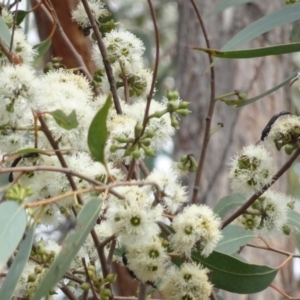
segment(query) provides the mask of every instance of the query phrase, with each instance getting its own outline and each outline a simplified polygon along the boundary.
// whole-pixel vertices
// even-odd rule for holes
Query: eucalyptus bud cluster
[[[83,282],[80,286],[80,288],[84,291],[88,291],[91,289],[91,285],[93,285],[93,288],[96,293],[100,295],[102,300],[103,299],[108,300],[111,295],[112,295],[110,289],[106,287],[108,285],[114,282],[115,282],[117,275],[115,274],[108,274],[106,278],[103,278],[101,274],[97,274],[96,269],[94,265],[88,265],[87,270],[88,274],[87,275],[88,281]]]
[[[193,155],[191,154],[189,155],[185,155],[181,156],[180,160],[177,164],[177,167],[181,170],[183,171],[194,172],[197,170],[198,166],[198,165]]]
[[[128,138],[124,136],[120,136],[115,138],[115,141],[119,143],[120,144],[126,144],[123,146],[119,146],[115,144],[114,144],[110,147],[110,151],[113,153],[120,149],[125,149],[124,156],[124,157],[129,156],[130,156],[135,159],[139,159],[141,156],[141,149],[143,150],[146,156],[151,156],[149,157],[155,156],[154,150],[150,148],[151,142],[151,140],[155,134],[153,130],[149,130],[142,135],[143,131],[143,127],[144,128],[142,123],[137,123],[134,128],[134,138]]]
[[[67,67],[60,62],[62,62],[62,58],[60,57],[53,57],[51,61],[46,64],[43,70],[45,72],[43,73],[48,73],[48,72],[60,69],[64,69]]]
[[[288,225],[287,214],[288,210],[293,209],[294,205],[295,199],[289,196],[270,190],[268,190],[252,204],[250,208],[243,214],[238,218],[236,222],[240,225],[247,229],[258,232],[260,234],[265,236],[269,236],[273,234],[283,233],[284,234],[289,235],[291,231],[291,227]]]
[[[30,186],[26,186],[24,189],[20,184],[15,184],[17,185],[13,185],[10,189],[7,190],[6,195],[7,199],[16,201],[21,204],[22,204],[27,196],[31,196],[32,194],[32,192]]]
[[[294,150],[299,148],[300,144],[300,118],[295,115],[289,115],[278,119],[272,127],[268,136],[269,141],[274,143],[279,152],[283,147],[287,155],[292,154]]]

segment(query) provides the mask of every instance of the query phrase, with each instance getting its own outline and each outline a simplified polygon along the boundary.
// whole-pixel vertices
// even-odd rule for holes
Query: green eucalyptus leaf
[[[276,27],[293,22],[300,19],[300,3],[296,3],[294,4],[285,6],[272,13],[269,14],[252,23],[246,27],[237,34],[222,47],[221,51],[230,50],[236,49],[239,46],[244,44],[265,33]]]
[[[29,11],[19,10],[17,11],[16,24],[16,25],[20,25],[28,14],[30,13]]]
[[[11,155],[22,155],[35,153],[37,154],[41,153],[42,154],[46,152],[47,151],[36,148],[24,148],[26,149],[22,149],[15,152],[13,153],[8,154]]]
[[[274,87],[266,91],[259,95],[248,99],[241,102],[242,103],[237,104],[237,107],[240,107],[245,106],[258,100],[270,94],[275,91],[284,86],[294,78],[295,78],[300,70],[300,69],[298,69],[280,83]]]
[[[27,218],[26,213],[24,209],[21,205],[14,201],[6,201],[0,204],[0,229],[1,227],[0,236],[0,270],[4,267],[9,258],[13,253],[17,247],[21,240],[25,231],[26,227]]]
[[[193,252],[192,257],[193,261],[200,263],[212,271],[211,274],[211,281],[214,287],[222,289],[231,292],[241,294],[247,294],[260,292],[266,288],[271,284],[277,273],[277,270],[269,267],[245,263],[228,255],[215,251],[210,256],[206,258],[199,255]]]
[[[242,50],[230,51],[220,51],[212,49],[197,47],[191,47],[191,49],[198,50],[209,54],[215,57],[226,59],[246,59],[260,57],[276,55],[291,53],[298,52],[300,51],[300,42],[296,43],[293,43],[273,46],[267,47],[258,48]]]
[[[93,198],[86,203],[78,215],[76,227],[74,232],[70,232],[65,240],[62,245],[62,250],[58,255],[49,268],[32,299],[33,300],[39,300],[48,293],[63,276],[68,269],[72,261],[79,250],[83,244],[87,236],[95,225],[100,213],[101,207],[101,202],[99,198]]]
[[[0,38],[3,42],[6,47],[9,47],[11,38],[11,35],[8,27],[1,16],[0,17]]]
[[[12,264],[2,284],[0,291],[0,299],[11,299],[20,278],[22,274],[24,268],[27,262],[31,252],[31,249],[34,237],[35,230],[35,226],[31,226],[27,233],[26,238],[21,242],[19,250],[15,258],[14,259]]]
[[[294,226],[298,229],[300,229],[300,214],[299,214],[295,211],[291,209],[288,209],[288,224]]]
[[[106,123],[107,118],[110,107],[112,103],[112,96],[113,95],[109,94],[104,105],[98,112],[93,119],[89,128],[88,135],[88,145],[93,158],[97,161],[101,162],[103,165],[105,162],[105,145],[108,137],[108,133]]]
[[[249,230],[246,230],[239,226],[235,225],[228,225],[230,226],[225,227],[223,231],[222,232],[223,236],[222,240],[220,240],[215,249],[216,251],[227,254],[232,254],[236,252],[243,246],[256,237],[256,234]]]
[[[35,57],[35,62],[41,58],[42,57],[43,57],[46,52],[47,52],[51,45],[51,41],[50,39],[48,40],[42,41],[42,42],[33,46],[33,50],[34,49],[36,50],[38,54],[36,58]]]
[[[225,299],[220,296],[221,295],[216,295],[216,300],[223,300]]]
[[[64,129],[69,130],[74,129],[78,127],[78,123],[76,113],[74,109],[69,115],[66,115],[63,111],[58,109],[59,110],[56,110],[48,113],[55,119],[55,120],[58,125]]]
[[[240,194],[234,194],[222,198],[217,202],[213,210],[217,214],[222,218],[232,209],[243,204],[244,204],[247,199],[244,195]]]

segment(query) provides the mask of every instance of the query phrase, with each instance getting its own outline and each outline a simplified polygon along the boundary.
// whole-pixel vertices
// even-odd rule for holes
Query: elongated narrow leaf
[[[295,78],[300,70],[300,69],[298,69],[280,83],[274,87],[257,96],[250,98],[241,102],[237,104],[237,107],[240,107],[245,106],[258,100],[268,95],[277,90],[285,85],[294,78]]]
[[[216,288],[224,289],[224,290],[235,293],[244,294],[256,293],[261,291],[268,287],[272,282],[278,270],[269,267],[250,264],[245,263],[230,256],[225,254],[214,251],[209,257],[205,258],[197,254],[193,253],[192,258],[194,261],[199,262],[206,267],[211,270],[211,281]]]
[[[249,230],[246,230],[239,226],[235,225],[228,225],[222,232],[223,237],[218,244],[215,249],[216,251],[221,252],[227,254],[232,254],[236,252],[240,249],[240,247],[245,245],[250,241],[256,237],[256,234]]]
[[[23,207],[14,201],[7,201],[0,204],[0,246],[0,268],[1,270],[9,258],[17,247],[21,240],[26,228],[26,213]]]
[[[191,49],[198,50],[203,52],[208,53],[215,57],[226,59],[244,59],[260,57],[276,55],[291,53],[298,52],[300,51],[300,42],[298,43],[293,43],[287,44],[268,47],[249,49],[245,50],[227,51],[219,51],[217,50],[198,47],[191,47]]]
[[[99,198],[95,198],[88,201],[83,207],[78,216],[75,232],[69,233],[69,234],[63,244],[61,252],[59,253],[57,257],[51,265],[43,280],[37,290],[32,300],[39,300],[48,293],[49,290],[53,288],[56,283],[62,278],[64,274],[68,269],[73,259],[81,247],[85,240],[87,236],[90,232],[95,224],[99,215],[101,207],[101,202]]]
[[[216,295],[216,299],[219,300],[223,300],[225,299],[220,296],[220,295]]]
[[[76,128],[77,128],[78,124],[77,118],[75,110],[74,110],[68,115],[67,115],[61,110],[57,109],[57,110],[50,112],[49,113],[55,120],[58,125],[64,129],[69,130]]]
[[[8,47],[10,45],[11,35],[9,30],[6,24],[1,16],[0,17],[0,39],[3,41],[4,45]]]
[[[257,1],[255,0],[223,0],[208,16],[219,13],[228,8],[242,4]]]
[[[242,30],[223,46],[221,50],[225,51],[226,50],[231,50],[235,49],[239,46],[244,44],[265,33],[276,27],[293,22],[300,19],[300,3],[296,3],[294,4],[285,6],[278,10],[272,13],[267,15],[256,21],[252,23]]]
[[[33,46],[33,49],[37,50],[38,54],[36,58],[35,57],[35,62],[39,60],[42,56],[43,57],[46,52],[47,52],[51,45],[51,40],[45,40],[40,43]]]
[[[13,293],[22,274],[22,272],[28,260],[30,254],[34,236],[35,230],[35,226],[32,226],[28,231],[25,240],[22,241],[18,252],[15,258],[1,287],[0,292],[0,299],[12,299]]]
[[[234,194],[222,198],[218,201],[214,208],[214,212],[220,216],[222,219],[231,209],[241,205],[245,203],[246,199],[246,198],[244,195],[240,194]]]
[[[289,209],[288,212],[288,224],[291,225],[292,225],[298,228],[299,230],[300,228],[300,214],[299,214],[293,210],[291,209]]]
[[[112,103],[112,98],[111,94],[109,94],[104,105],[98,112],[92,121],[88,133],[88,145],[91,153],[94,159],[104,164],[105,162],[105,154],[104,156],[105,149],[105,145],[107,140],[108,134],[106,123],[107,118],[110,107]]]
[[[11,155],[9,156],[16,155],[20,155],[36,153],[37,154],[41,153],[42,154],[44,153],[45,155],[46,151],[44,150],[43,150],[36,148],[24,148],[26,149],[22,149],[8,155]]]
[[[20,25],[28,14],[30,13],[29,11],[19,10],[17,11],[16,24],[16,25]]]

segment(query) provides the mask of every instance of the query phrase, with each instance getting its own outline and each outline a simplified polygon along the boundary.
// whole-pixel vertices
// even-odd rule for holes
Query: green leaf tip
[[[112,104],[112,97],[111,92],[107,97],[105,104],[103,106],[97,113],[93,119],[89,128],[88,135],[88,146],[93,158],[97,161],[102,162],[100,163],[105,164],[105,147],[108,136],[108,132],[106,122],[108,116],[109,110]]]

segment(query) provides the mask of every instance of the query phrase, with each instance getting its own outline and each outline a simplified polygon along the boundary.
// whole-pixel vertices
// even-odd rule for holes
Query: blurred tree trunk
[[[56,29],[51,39],[52,42],[48,54],[45,59],[47,63],[53,57],[62,57],[62,63],[68,68],[75,68],[79,66],[85,67],[92,76],[96,68],[91,58],[91,48],[92,42],[90,37],[86,37],[80,29],[77,23],[71,20],[71,11],[76,8],[77,4],[81,1],[77,0],[53,0],[47,1],[50,5],[48,10],[44,4],[37,6],[40,1],[38,0],[31,0],[32,7],[37,7],[34,11],[38,31],[41,41],[47,39],[50,35],[55,25],[55,21],[57,20]]]
[[[287,88],[282,88],[272,94],[248,106],[238,109],[226,106],[223,102],[216,102],[215,111],[212,121],[212,128],[216,127],[218,122],[222,122],[225,126],[212,136],[207,152],[199,190],[198,201],[212,206],[222,197],[230,194],[230,186],[227,175],[229,158],[244,146],[255,143],[259,140],[262,130],[273,115],[281,111],[290,109],[290,99]],[[177,159],[183,154],[193,153],[198,161],[202,145],[203,136],[210,97],[210,71],[205,72],[209,65],[207,55],[194,50],[188,50],[186,46],[195,46],[206,47],[203,35],[194,10],[190,1],[178,0],[179,15],[176,66],[176,86],[183,100],[191,102],[192,114],[182,120],[180,128],[175,140],[175,155]],[[259,94],[281,82],[290,73],[290,55],[243,60],[219,60],[216,65],[216,96],[236,90],[246,92],[249,98]],[[220,14],[204,19],[205,24],[211,44],[211,48],[219,49],[234,35],[250,23],[283,5],[281,0],[274,0],[270,6],[264,1],[252,3],[228,9]],[[273,31],[265,34],[246,46],[253,48],[285,43],[288,39],[289,34],[286,28],[277,28]],[[280,270],[273,284],[291,295],[295,296],[296,288],[296,282],[293,276],[292,262]],[[250,262],[270,265],[275,267],[281,264],[285,257],[254,250],[247,250],[242,252],[247,254],[247,260]],[[282,299],[281,295],[269,287],[263,293],[252,295],[223,295],[228,299],[254,299],[258,300],[267,299]],[[220,1],[213,1],[195,0],[202,17],[205,17]],[[290,251],[294,251],[294,244],[291,238],[283,237],[279,240],[272,240],[271,244],[279,248],[287,247]],[[280,179],[274,188],[285,193],[287,189],[287,177]],[[288,157],[277,155],[278,169]],[[190,176],[186,182],[189,186],[191,192],[194,182],[194,176]]]

